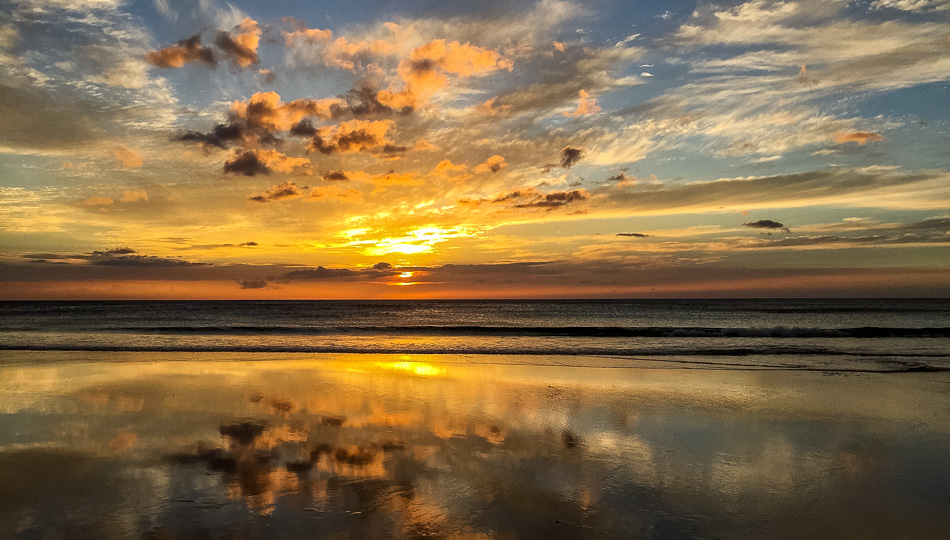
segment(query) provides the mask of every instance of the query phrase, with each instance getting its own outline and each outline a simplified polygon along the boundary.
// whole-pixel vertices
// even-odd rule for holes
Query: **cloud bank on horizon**
[[[950,107],[950,9],[940,1],[750,0],[717,5],[685,1],[629,5],[548,0],[427,6],[414,2],[361,2],[317,8],[302,1],[272,6],[251,2],[147,0],[8,0],[0,16],[0,297],[9,298],[513,297],[950,295]]]

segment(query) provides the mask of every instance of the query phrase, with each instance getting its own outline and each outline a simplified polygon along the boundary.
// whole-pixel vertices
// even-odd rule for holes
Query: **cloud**
[[[599,112],[601,109],[597,102],[596,98],[591,98],[587,92],[583,89],[579,91],[579,98],[577,108],[571,112],[563,112],[562,114],[567,117],[576,117]]]
[[[225,173],[229,173],[247,176],[254,176],[260,174],[268,174],[272,171],[259,158],[255,151],[247,151],[240,154],[224,163],[223,169]]]
[[[171,137],[173,141],[188,142],[197,142],[206,147],[213,147],[224,149],[232,144],[243,142],[244,138],[244,129],[238,124],[216,124],[210,133],[202,133],[194,131],[188,131]]]
[[[876,142],[883,141],[884,137],[878,133],[862,131],[858,131],[856,132],[837,132],[833,134],[833,139],[835,143],[842,144],[849,142],[855,142],[862,146],[870,142]]]
[[[358,276],[358,272],[350,269],[342,268],[326,268],[322,266],[317,267],[292,271],[284,274],[280,277],[289,280],[318,280],[327,279],[350,278]]]
[[[448,158],[441,161],[432,169],[431,174],[446,179],[457,179],[469,177],[466,173],[468,167],[464,164],[453,164]]]
[[[578,162],[583,157],[583,150],[569,146],[565,146],[560,152],[561,158],[559,164],[560,168],[570,168]]]
[[[199,33],[181,40],[175,44],[156,51],[148,52],[145,59],[150,63],[160,68],[179,68],[188,63],[201,62],[210,67],[216,67],[217,59],[213,49],[200,45],[201,37]]]
[[[323,180],[334,181],[345,181],[349,180],[349,178],[344,171],[331,171],[324,173]]]
[[[230,32],[219,31],[216,35],[214,43],[232,64],[242,68],[258,63],[258,49],[261,32],[257,22],[250,18],[246,18]]]
[[[641,233],[617,233],[616,237],[617,236],[625,237],[629,237],[644,238],[651,237],[651,235],[649,235]]]
[[[130,148],[124,145],[120,145],[112,151],[116,160],[121,164],[123,168],[138,168],[143,165],[144,161],[141,155],[134,148]]]
[[[248,150],[238,154],[233,158],[225,162],[223,169],[225,173],[237,174],[247,176],[254,176],[258,174],[268,174],[274,171],[289,173],[299,168],[308,169],[312,166],[308,158],[293,158],[275,150]]]
[[[766,219],[758,220],[758,221],[743,223],[743,226],[752,228],[774,230],[779,229],[788,232],[790,232],[788,228],[783,224],[779,222]]]
[[[177,258],[169,258],[156,256],[136,254],[136,250],[126,247],[102,251],[95,251],[89,256],[85,257],[91,265],[100,266],[125,267],[174,267],[197,266],[210,266],[209,263],[193,262]]]
[[[913,12],[943,11],[950,10],[950,4],[943,0],[876,0],[870,5],[874,9],[885,9],[887,8]]]
[[[121,202],[126,203],[132,203],[140,201],[148,201],[148,193],[144,190],[125,190],[122,195]]]
[[[496,173],[507,168],[508,166],[504,157],[497,155],[493,155],[480,164],[475,167],[474,171],[479,174],[484,173]]]
[[[434,94],[448,84],[447,73],[464,78],[484,74],[501,69],[513,70],[513,62],[505,59],[496,51],[467,43],[463,44],[457,41],[448,42],[444,39],[437,39],[413,50],[409,57],[400,62],[397,70],[404,87],[398,91],[392,88],[380,91],[377,96],[382,104],[395,109],[413,109],[426,102]]]
[[[290,199],[302,197],[303,193],[296,183],[287,181],[289,182],[283,182],[270,188],[266,193],[259,195],[249,196],[248,200],[264,203],[280,200]]]
[[[394,127],[394,122],[390,120],[367,121],[358,119],[343,122],[335,126],[325,126],[318,129],[307,148],[310,152],[319,152],[324,154],[343,153],[351,153],[374,150],[383,150],[386,145],[393,144],[387,137],[387,132]]]
[[[238,283],[241,289],[263,289],[268,288],[269,283],[265,280],[239,280]]]
[[[474,201],[466,200],[458,201],[463,204],[481,204],[487,202],[495,204],[503,204],[510,207],[519,209],[534,208],[541,208],[552,210],[571,204],[588,200],[591,196],[586,190],[556,191],[547,193],[543,193],[532,187],[519,189],[501,194],[491,199],[482,199]]]
[[[353,188],[346,189],[333,185],[323,186],[314,188],[307,197],[307,201],[328,200],[349,203],[354,203],[362,200],[362,192]]]
[[[282,102],[279,94],[273,91],[255,93],[246,101],[234,101],[230,107],[230,114],[233,120],[242,122],[249,130],[280,131],[286,131],[291,129],[302,120],[309,117],[328,119],[334,116],[334,107],[341,107],[346,103],[338,98],[311,99],[303,98],[287,102]]]

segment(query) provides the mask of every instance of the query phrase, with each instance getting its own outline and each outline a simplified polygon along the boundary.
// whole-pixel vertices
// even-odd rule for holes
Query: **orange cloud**
[[[498,97],[494,97],[476,106],[476,111],[486,116],[493,116],[510,112],[511,108],[511,104],[501,105],[495,108],[494,104]]]
[[[156,51],[148,52],[145,60],[154,65],[164,68],[179,68],[190,62],[203,62],[211,66],[215,66],[217,62],[213,49],[200,45],[200,34],[196,34],[180,41],[175,44]]]
[[[507,168],[507,164],[504,157],[497,155],[493,155],[484,162],[475,167],[475,173],[495,173]]]
[[[346,153],[353,153],[368,150],[382,149],[392,144],[386,133],[396,124],[391,120],[366,121],[362,120],[349,120],[334,126],[327,126],[319,128],[307,148],[311,152],[320,152],[326,154],[337,152]]]
[[[113,154],[116,160],[120,162],[123,168],[138,168],[142,166],[144,161],[141,155],[136,150],[120,144],[118,147],[114,149]]]
[[[859,131],[857,132],[837,132],[833,134],[833,139],[835,143],[841,144],[851,142],[855,142],[862,146],[870,142],[877,142],[882,141],[886,138],[880,134],[872,132]]]
[[[257,22],[248,17],[235,27],[231,33],[219,31],[215,39],[215,44],[228,58],[235,65],[243,67],[258,63],[258,48],[261,31]]]
[[[565,52],[565,45],[563,42],[553,41],[552,44],[554,48],[561,52]]]
[[[572,112],[567,112],[561,113],[567,117],[576,117],[588,114],[593,114],[599,112],[601,109],[597,102],[596,98],[593,98],[583,89],[579,91],[579,98],[577,108]]]
[[[295,124],[306,117],[315,117],[325,119],[332,117],[333,106],[345,106],[345,102],[337,98],[313,99],[303,98],[284,103],[276,92],[257,92],[246,101],[234,101],[230,107],[232,115],[245,121],[248,127],[255,129],[261,129],[287,131]]]
[[[413,50],[409,57],[400,62],[397,71],[404,84],[401,91],[383,90],[379,92],[378,98],[383,104],[395,109],[413,108],[429,99],[436,92],[445,86],[448,81],[447,73],[464,78],[483,74],[500,69],[513,69],[513,63],[509,60],[503,59],[497,51],[455,41],[447,42],[443,38],[428,43]]]
[[[464,164],[457,165],[452,163],[449,159],[444,159],[435,166],[431,172],[433,175],[448,179],[449,178],[457,179],[465,175],[465,172],[467,168]]]
[[[268,150],[252,149],[241,152],[224,164],[224,172],[249,176],[254,176],[258,174],[267,174],[273,171],[290,173],[299,168],[311,168],[311,162],[306,158],[293,158],[275,150]]]
[[[121,202],[126,203],[130,203],[140,201],[148,201],[148,193],[144,190],[125,190],[122,195]]]

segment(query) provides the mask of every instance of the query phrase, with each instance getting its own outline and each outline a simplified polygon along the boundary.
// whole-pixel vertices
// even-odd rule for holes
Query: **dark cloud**
[[[334,106],[332,110],[335,118],[351,115],[358,118],[391,116],[397,114],[405,115],[412,112],[412,108],[408,107],[396,110],[380,102],[378,98],[378,90],[368,85],[362,85],[357,88],[353,88],[339,97],[346,101],[346,106]]]
[[[240,246],[244,246],[246,247],[252,246],[256,246],[260,245],[256,242],[252,241],[247,241],[249,242],[244,242],[240,244]]]
[[[289,131],[290,135],[305,138],[312,138],[316,133],[316,129],[309,118],[304,118],[292,126]]]
[[[241,289],[263,289],[268,287],[268,282],[265,280],[239,280],[238,283]]]
[[[228,32],[220,31],[216,35],[214,43],[232,64],[242,67],[259,63],[257,51],[249,48],[239,43]]]
[[[652,236],[650,235],[649,235],[641,233],[618,233],[617,236],[625,237],[629,237],[644,238]]]
[[[121,247],[113,249],[102,251],[93,251],[93,256],[104,256],[123,255],[127,255],[131,254],[136,253],[136,250],[126,247]]]
[[[580,160],[583,156],[583,150],[569,146],[565,146],[560,152],[561,158],[559,164],[560,168],[570,168]]]
[[[91,258],[91,264],[98,266],[146,267],[168,267],[191,266],[210,266],[209,263],[194,262],[178,259],[141,255],[124,255],[116,257]]]
[[[215,125],[210,133],[202,133],[194,131],[190,131],[177,135],[173,136],[172,141],[189,142],[198,142],[207,147],[215,147],[223,149],[235,143],[243,142],[245,134],[243,126],[233,123]]]
[[[303,196],[301,188],[297,186],[295,182],[283,182],[267,190],[266,194],[251,196],[247,198],[250,200],[265,203],[285,199],[297,198]],[[304,189],[308,189],[305,185]]]
[[[574,202],[587,200],[588,196],[582,190],[573,190],[571,191],[562,191],[545,194],[542,198],[533,201],[515,205],[516,208],[529,208],[534,207],[551,209],[561,207]]]
[[[255,152],[251,151],[247,151],[242,153],[234,159],[225,162],[223,169],[225,173],[229,173],[247,176],[254,176],[258,174],[269,174],[271,171],[259,158]]]
[[[375,133],[362,129],[358,129],[344,134],[334,141],[326,141],[318,135],[314,136],[308,148],[311,151],[318,151],[324,154],[330,154],[338,152],[344,152],[359,151],[365,148],[384,146],[384,141]]]
[[[390,144],[386,144],[380,149],[376,153],[381,154],[385,158],[394,158],[399,157],[404,154],[409,150],[409,147],[405,146]]]
[[[385,262],[380,262],[373,266],[372,268],[378,270],[389,270],[393,268],[392,264]]]
[[[166,68],[178,68],[192,62],[201,62],[211,67],[216,67],[217,59],[213,49],[200,45],[201,37],[199,33],[179,41],[175,44],[156,51],[147,53],[146,60],[157,67]]]
[[[350,179],[343,171],[331,171],[324,174],[323,177],[324,180],[333,181],[345,181]]]
[[[619,172],[618,174],[608,177],[607,180],[609,182],[624,182],[634,179],[628,176],[627,176],[625,172]]]
[[[777,229],[788,231],[790,230],[783,224],[779,222],[771,220],[765,219],[752,222],[744,223],[743,226],[753,228],[774,230]]]
[[[312,268],[297,270],[283,274],[283,278],[291,280],[326,279],[331,278],[347,278],[357,276],[357,271],[343,268],[329,269],[319,265],[317,268]]]

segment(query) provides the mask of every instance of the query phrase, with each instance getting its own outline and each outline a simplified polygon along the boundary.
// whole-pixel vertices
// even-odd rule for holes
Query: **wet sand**
[[[182,538],[534,537],[753,538],[935,538],[950,533],[950,373],[835,373],[734,369],[677,369],[666,363],[579,357],[540,356],[39,352],[1,351],[0,366],[0,537]]]

